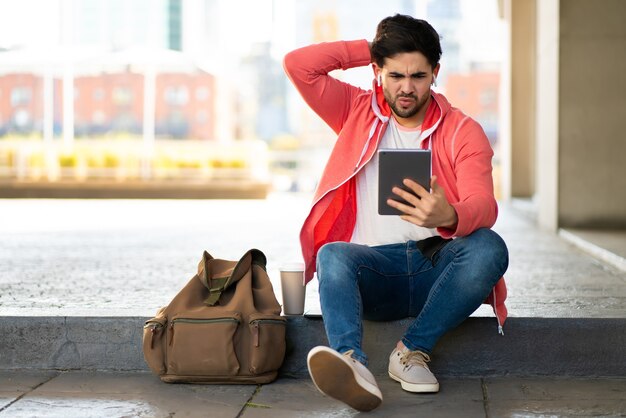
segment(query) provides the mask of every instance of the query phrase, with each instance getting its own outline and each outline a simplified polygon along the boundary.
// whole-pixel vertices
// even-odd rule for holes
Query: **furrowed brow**
[[[410,74],[410,77],[422,77],[427,75],[427,73],[423,71],[420,71]],[[394,71],[390,71],[389,74],[390,76],[397,77],[404,77],[407,76],[403,73]]]

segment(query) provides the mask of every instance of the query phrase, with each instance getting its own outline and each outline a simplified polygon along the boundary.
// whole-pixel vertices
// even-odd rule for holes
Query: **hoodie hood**
[[[384,96],[382,87],[374,79],[372,88],[371,101],[371,108],[376,117],[371,125],[367,139],[364,144],[357,162],[354,168],[355,173],[361,166],[368,152],[371,142],[375,135],[379,124],[386,125],[392,116],[392,111]],[[431,145],[430,141],[424,142],[425,139],[430,137],[440,124],[444,117],[452,107],[445,97],[431,90],[431,100],[422,123],[422,131],[417,141],[430,149]],[[378,139],[381,139],[379,134]]]

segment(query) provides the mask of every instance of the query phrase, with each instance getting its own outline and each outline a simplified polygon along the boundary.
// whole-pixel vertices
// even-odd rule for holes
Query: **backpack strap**
[[[218,301],[223,291],[233,284],[240,280],[244,276],[247,271],[251,269],[252,264],[258,265],[265,269],[266,267],[266,256],[259,250],[255,249],[251,249],[244,254],[241,258],[234,266],[229,275],[220,275],[220,277],[214,277],[211,266],[213,258],[207,251],[204,251],[202,259],[198,267],[198,275],[202,283],[209,291],[209,296],[205,299],[204,303],[209,306],[214,306]]]

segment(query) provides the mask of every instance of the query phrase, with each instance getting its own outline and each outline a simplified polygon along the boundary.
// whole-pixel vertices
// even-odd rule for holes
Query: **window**
[[[168,105],[177,106],[182,106],[187,104],[189,100],[189,92],[186,86],[181,86],[173,87],[175,86],[170,86],[165,89],[164,93],[164,97],[165,101]]]
[[[113,103],[119,106],[123,105],[127,105],[131,103],[133,98],[132,91],[127,87],[117,87],[113,89],[112,95]]]
[[[480,92],[480,101],[481,105],[486,106],[492,105],[496,103],[497,97],[497,91],[491,88],[486,88]]]
[[[101,101],[104,99],[105,95],[104,89],[100,88],[96,88],[93,92],[93,99],[96,101]]]
[[[97,125],[103,125],[106,121],[106,115],[103,111],[99,110],[97,110],[93,112],[92,117],[92,122]]]
[[[11,92],[11,104],[13,107],[18,106],[28,105],[32,98],[32,89],[29,87],[14,87]]]
[[[200,87],[196,89],[195,96],[197,101],[205,101],[209,98],[210,92],[208,88],[206,87]]]
[[[16,111],[14,115],[14,121],[15,125],[19,128],[25,128],[30,122],[30,113],[23,109],[19,109],[21,110]]]

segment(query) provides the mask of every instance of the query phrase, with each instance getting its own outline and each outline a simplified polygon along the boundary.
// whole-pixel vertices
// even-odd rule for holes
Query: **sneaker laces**
[[[427,363],[431,361],[429,355],[420,351],[412,351],[408,350],[403,353],[400,359],[401,364],[404,366],[404,370],[410,370],[414,366],[424,367],[429,370]]]
[[[351,349],[343,353],[342,354],[342,355],[348,357],[348,358],[352,358],[352,354],[354,353],[354,349]]]

